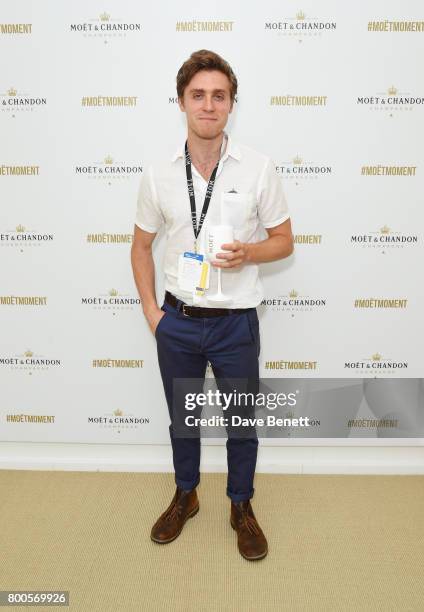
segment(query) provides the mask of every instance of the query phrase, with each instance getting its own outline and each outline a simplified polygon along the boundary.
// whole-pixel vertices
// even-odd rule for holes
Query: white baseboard
[[[334,446],[334,440],[329,446],[313,445],[308,440],[308,445],[300,444],[275,447],[260,444],[256,472],[261,473],[326,474],[424,474],[424,446],[421,440],[417,440],[415,446],[404,446],[404,441],[390,440],[390,446],[376,444],[376,441],[367,440],[365,445]],[[11,442],[0,442],[0,469],[79,471],[168,472],[173,472],[171,445],[137,445],[71,444]],[[226,450],[224,445],[202,445],[201,460],[201,472],[227,472]]]

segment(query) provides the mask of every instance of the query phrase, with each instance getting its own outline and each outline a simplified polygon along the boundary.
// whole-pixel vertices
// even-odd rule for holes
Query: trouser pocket
[[[258,349],[258,357],[260,352],[260,339],[259,322],[257,314],[256,307],[255,309],[247,311],[246,316],[250,335],[253,343],[257,345]]]
[[[246,316],[250,334],[251,336],[252,342],[257,343],[259,336],[259,323],[257,315],[256,309],[246,311],[245,316]]]
[[[167,308],[167,304],[166,302],[162,305],[161,310],[165,312],[164,316],[162,316],[155,330],[155,338],[159,337],[158,336],[158,332],[160,332],[165,321],[164,320],[168,318],[170,316],[169,312]]]

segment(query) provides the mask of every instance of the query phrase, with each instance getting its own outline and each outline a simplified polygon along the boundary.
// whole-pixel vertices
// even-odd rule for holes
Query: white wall
[[[424,50],[421,3],[380,0],[359,5],[325,0],[302,2],[303,19],[298,19],[298,2],[210,2],[207,8],[194,1],[143,3],[119,0],[17,2],[4,2],[0,19],[0,51],[3,62],[0,78],[1,169],[0,174],[1,319],[0,372],[1,379],[0,432],[6,464],[25,448],[24,458],[56,467],[79,456],[86,465],[106,465],[110,445],[117,445],[117,466],[124,448],[129,454],[161,444],[168,454],[168,417],[157,362],[155,342],[142,317],[129,259],[140,171],[154,158],[171,154],[184,137],[184,119],[175,102],[175,76],[179,67],[194,49],[214,49],[231,63],[240,81],[238,101],[228,128],[236,139],[272,156],[286,192],[295,235],[299,238],[294,256],[288,261],[261,266],[269,305],[259,307],[262,340],[261,369],[262,377],[422,377],[423,285],[419,281],[422,256],[423,196],[422,131],[424,115],[424,77],[416,62]],[[283,465],[288,455],[299,468],[308,447],[290,448],[291,440],[273,438],[272,445],[286,447],[264,450],[264,466]],[[355,453],[351,444],[368,446],[375,430],[338,440],[314,439],[313,444],[331,445],[335,465],[340,452]],[[128,107],[83,106],[84,97],[128,96]],[[363,307],[355,307],[355,300],[399,300],[398,307]],[[315,96],[316,105],[276,105],[274,100],[295,102],[286,96]],[[304,362],[315,364],[311,370],[268,369],[274,365]],[[374,443],[418,445],[417,438],[374,439]],[[219,21],[224,31],[177,31],[181,22],[188,28],[211,27]],[[134,367],[93,367],[94,359],[110,364],[129,359]],[[416,28],[409,31],[372,31],[369,22],[384,22],[384,28]],[[373,409],[363,402],[357,416],[373,418]],[[163,247],[163,238],[155,251],[159,269]],[[83,451],[92,443],[95,454],[85,460]],[[103,244],[88,240],[91,234],[103,235]],[[23,297],[39,299],[37,304],[19,304]],[[10,174],[31,166],[33,175]],[[319,303],[307,306],[289,301],[298,299]],[[49,456],[50,444],[56,444],[57,455]],[[124,173],[109,173],[116,167],[126,167]],[[124,28],[117,31],[100,29],[116,25]],[[97,459],[97,444],[106,450]],[[363,175],[365,166],[377,175]],[[116,306],[117,297],[130,303]],[[121,419],[139,420],[128,426]],[[162,463],[152,454],[151,465]],[[122,237],[126,242],[107,242]]]

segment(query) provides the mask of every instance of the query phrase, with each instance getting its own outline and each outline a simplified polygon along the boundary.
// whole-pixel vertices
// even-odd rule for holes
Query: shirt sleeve
[[[142,175],[139,186],[135,224],[142,229],[151,233],[157,233],[164,221],[157,199],[153,178],[152,168],[150,165]]]
[[[286,221],[290,216],[286,199],[281,183],[281,179],[277,174],[275,170],[275,165],[270,158],[266,163],[260,180],[258,198],[258,216],[264,228],[272,228]]]

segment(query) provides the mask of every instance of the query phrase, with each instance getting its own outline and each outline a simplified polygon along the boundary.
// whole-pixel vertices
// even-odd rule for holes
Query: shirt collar
[[[241,152],[239,147],[236,142],[232,139],[230,135],[225,132],[223,133],[227,138],[227,143],[224,154],[221,159],[222,163],[230,156],[240,162],[241,156]],[[172,158],[172,162],[174,162],[180,158],[184,158],[185,154],[185,141],[178,149]]]

